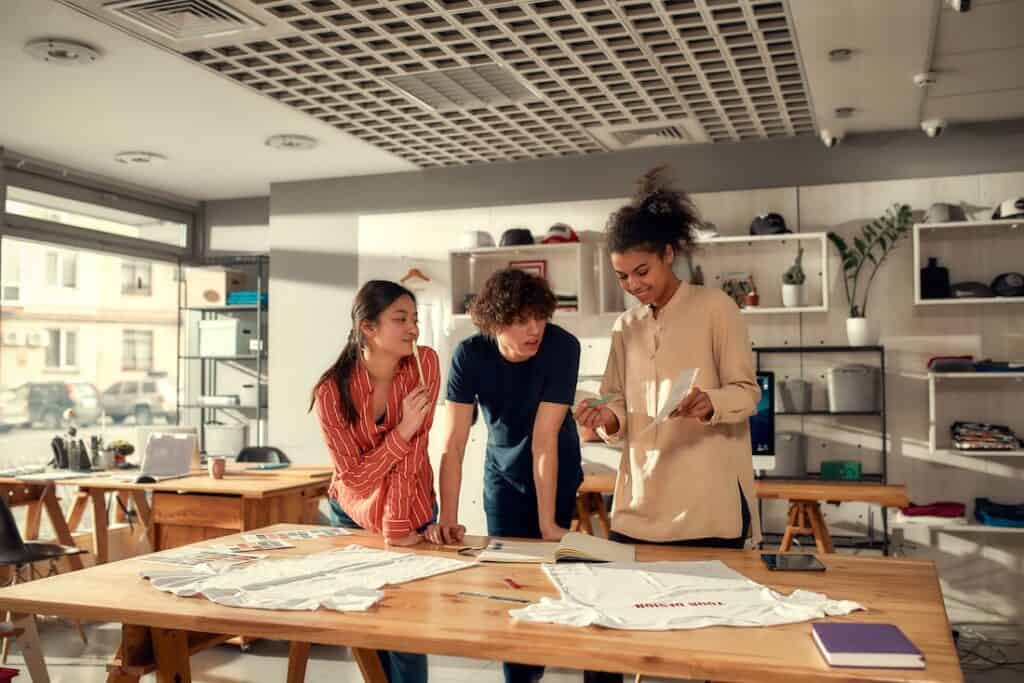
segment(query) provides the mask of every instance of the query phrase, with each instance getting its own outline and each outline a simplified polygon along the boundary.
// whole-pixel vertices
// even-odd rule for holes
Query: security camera
[[[943,133],[947,126],[947,121],[943,119],[929,119],[921,122],[921,129],[928,137],[933,138],[939,137]]]
[[[947,3],[954,11],[963,13],[964,12],[968,12],[971,8],[971,0],[947,0]]]
[[[822,129],[820,133],[820,137],[824,145],[829,148],[835,147],[837,145],[842,141],[842,134],[834,134],[830,131],[826,129]]]

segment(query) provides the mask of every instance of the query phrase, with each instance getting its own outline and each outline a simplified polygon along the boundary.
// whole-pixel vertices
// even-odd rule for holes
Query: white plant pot
[[[784,307],[800,307],[804,306],[804,285],[782,284],[782,299]]]
[[[878,343],[880,332],[878,322],[861,317],[856,318],[848,318],[846,323],[847,327],[848,342],[850,346],[872,346]]]

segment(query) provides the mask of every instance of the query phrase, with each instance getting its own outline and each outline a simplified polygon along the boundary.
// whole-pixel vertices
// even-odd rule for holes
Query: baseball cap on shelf
[[[967,217],[964,208],[960,205],[945,203],[933,203],[926,212],[924,223],[940,223],[966,221]]]
[[[1024,196],[1018,198],[1008,199],[997,206],[992,216],[993,219],[1024,218]]]
[[[508,229],[504,231],[500,239],[500,247],[512,246],[529,245],[534,244],[534,239],[530,229],[518,227]]]
[[[482,230],[468,230],[463,233],[461,241],[462,248],[470,249],[484,247],[494,247],[495,243],[491,234]]]
[[[550,227],[547,233],[542,240],[542,244],[580,242],[579,237],[571,227],[564,223],[556,223]]]

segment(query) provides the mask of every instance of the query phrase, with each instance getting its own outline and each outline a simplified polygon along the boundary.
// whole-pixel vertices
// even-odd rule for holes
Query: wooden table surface
[[[261,498],[275,495],[295,489],[309,486],[326,478],[322,475],[294,474],[283,474],[288,470],[276,470],[254,471],[227,471],[222,479],[214,479],[207,474],[198,472],[188,476],[155,483],[138,484],[108,475],[93,476],[87,475],[80,477],[65,479],[55,482],[61,485],[100,490],[145,491],[231,495],[246,498]]]
[[[862,482],[784,480],[756,480],[755,485],[759,498],[837,502],[861,502],[874,503],[889,507],[906,507],[910,502],[905,485],[898,485]]]
[[[719,559],[750,578],[787,593],[798,587],[827,593],[831,598],[857,600],[868,609],[835,621],[897,623],[926,656],[925,670],[829,669],[812,642],[810,622],[763,628],[708,628],[689,631],[642,632],[514,622],[506,613],[516,606],[498,601],[456,595],[460,590],[535,599],[558,595],[537,565],[487,564],[386,589],[383,601],[365,613],[266,611],[219,606],[200,598],[177,598],[153,589],[137,575],[144,563],[137,557],[0,590],[0,609],[171,629],[446,655],[719,681],[797,682],[802,681],[907,681],[962,682],[962,678],[933,563],[925,561],[831,555],[825,558],[826,573],[773,573],[764,568],[756,552],[639,546],[638,561]],[[380,538],[357,535],[297,542],[294,550],[272,551],[275,557],[312,552],[356,542],[369,547],[383,547]],[[454,551],[423,545],[416,551],[453,556]],[[515,591],[502,583],[509,576],[523,587]],[[296,525],[276,525],[267,529],[306,528]],[[111,600],[111,588],[116,587],[117,600]],[[235,537],[218,538],[220,544]]]

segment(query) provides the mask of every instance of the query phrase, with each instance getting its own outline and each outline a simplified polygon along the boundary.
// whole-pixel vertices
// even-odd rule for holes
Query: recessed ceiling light
[[[299,151],[310,150],[314,148],[318,145],[318,139],[309,136],[290,134],[282,134],[269,137],[265,142],[266,146],[276,149],[291,151]]]
[[[144,166],[159,166],[166,162],[167,158],[162,155],[150,152],[142,151],[126,151],[116,155],[115,160],[119,163],[127,165]]]
[[[855,107],[850,107],[839,107],[834,110],[834,115],[838,118],[851,118],[856,111]]]
[[[854,50],[847,48],[838,48],[829,51],[828,56],[830,61],[837,62],[849,60],[852,56]]]
[[[90,46],[73,41],[51,38],[43,38],[30,41],[24,47],[25,52],[34,58],[48,63],[64,65],[87,65],[99,59],[100,55],[98,51]]]

